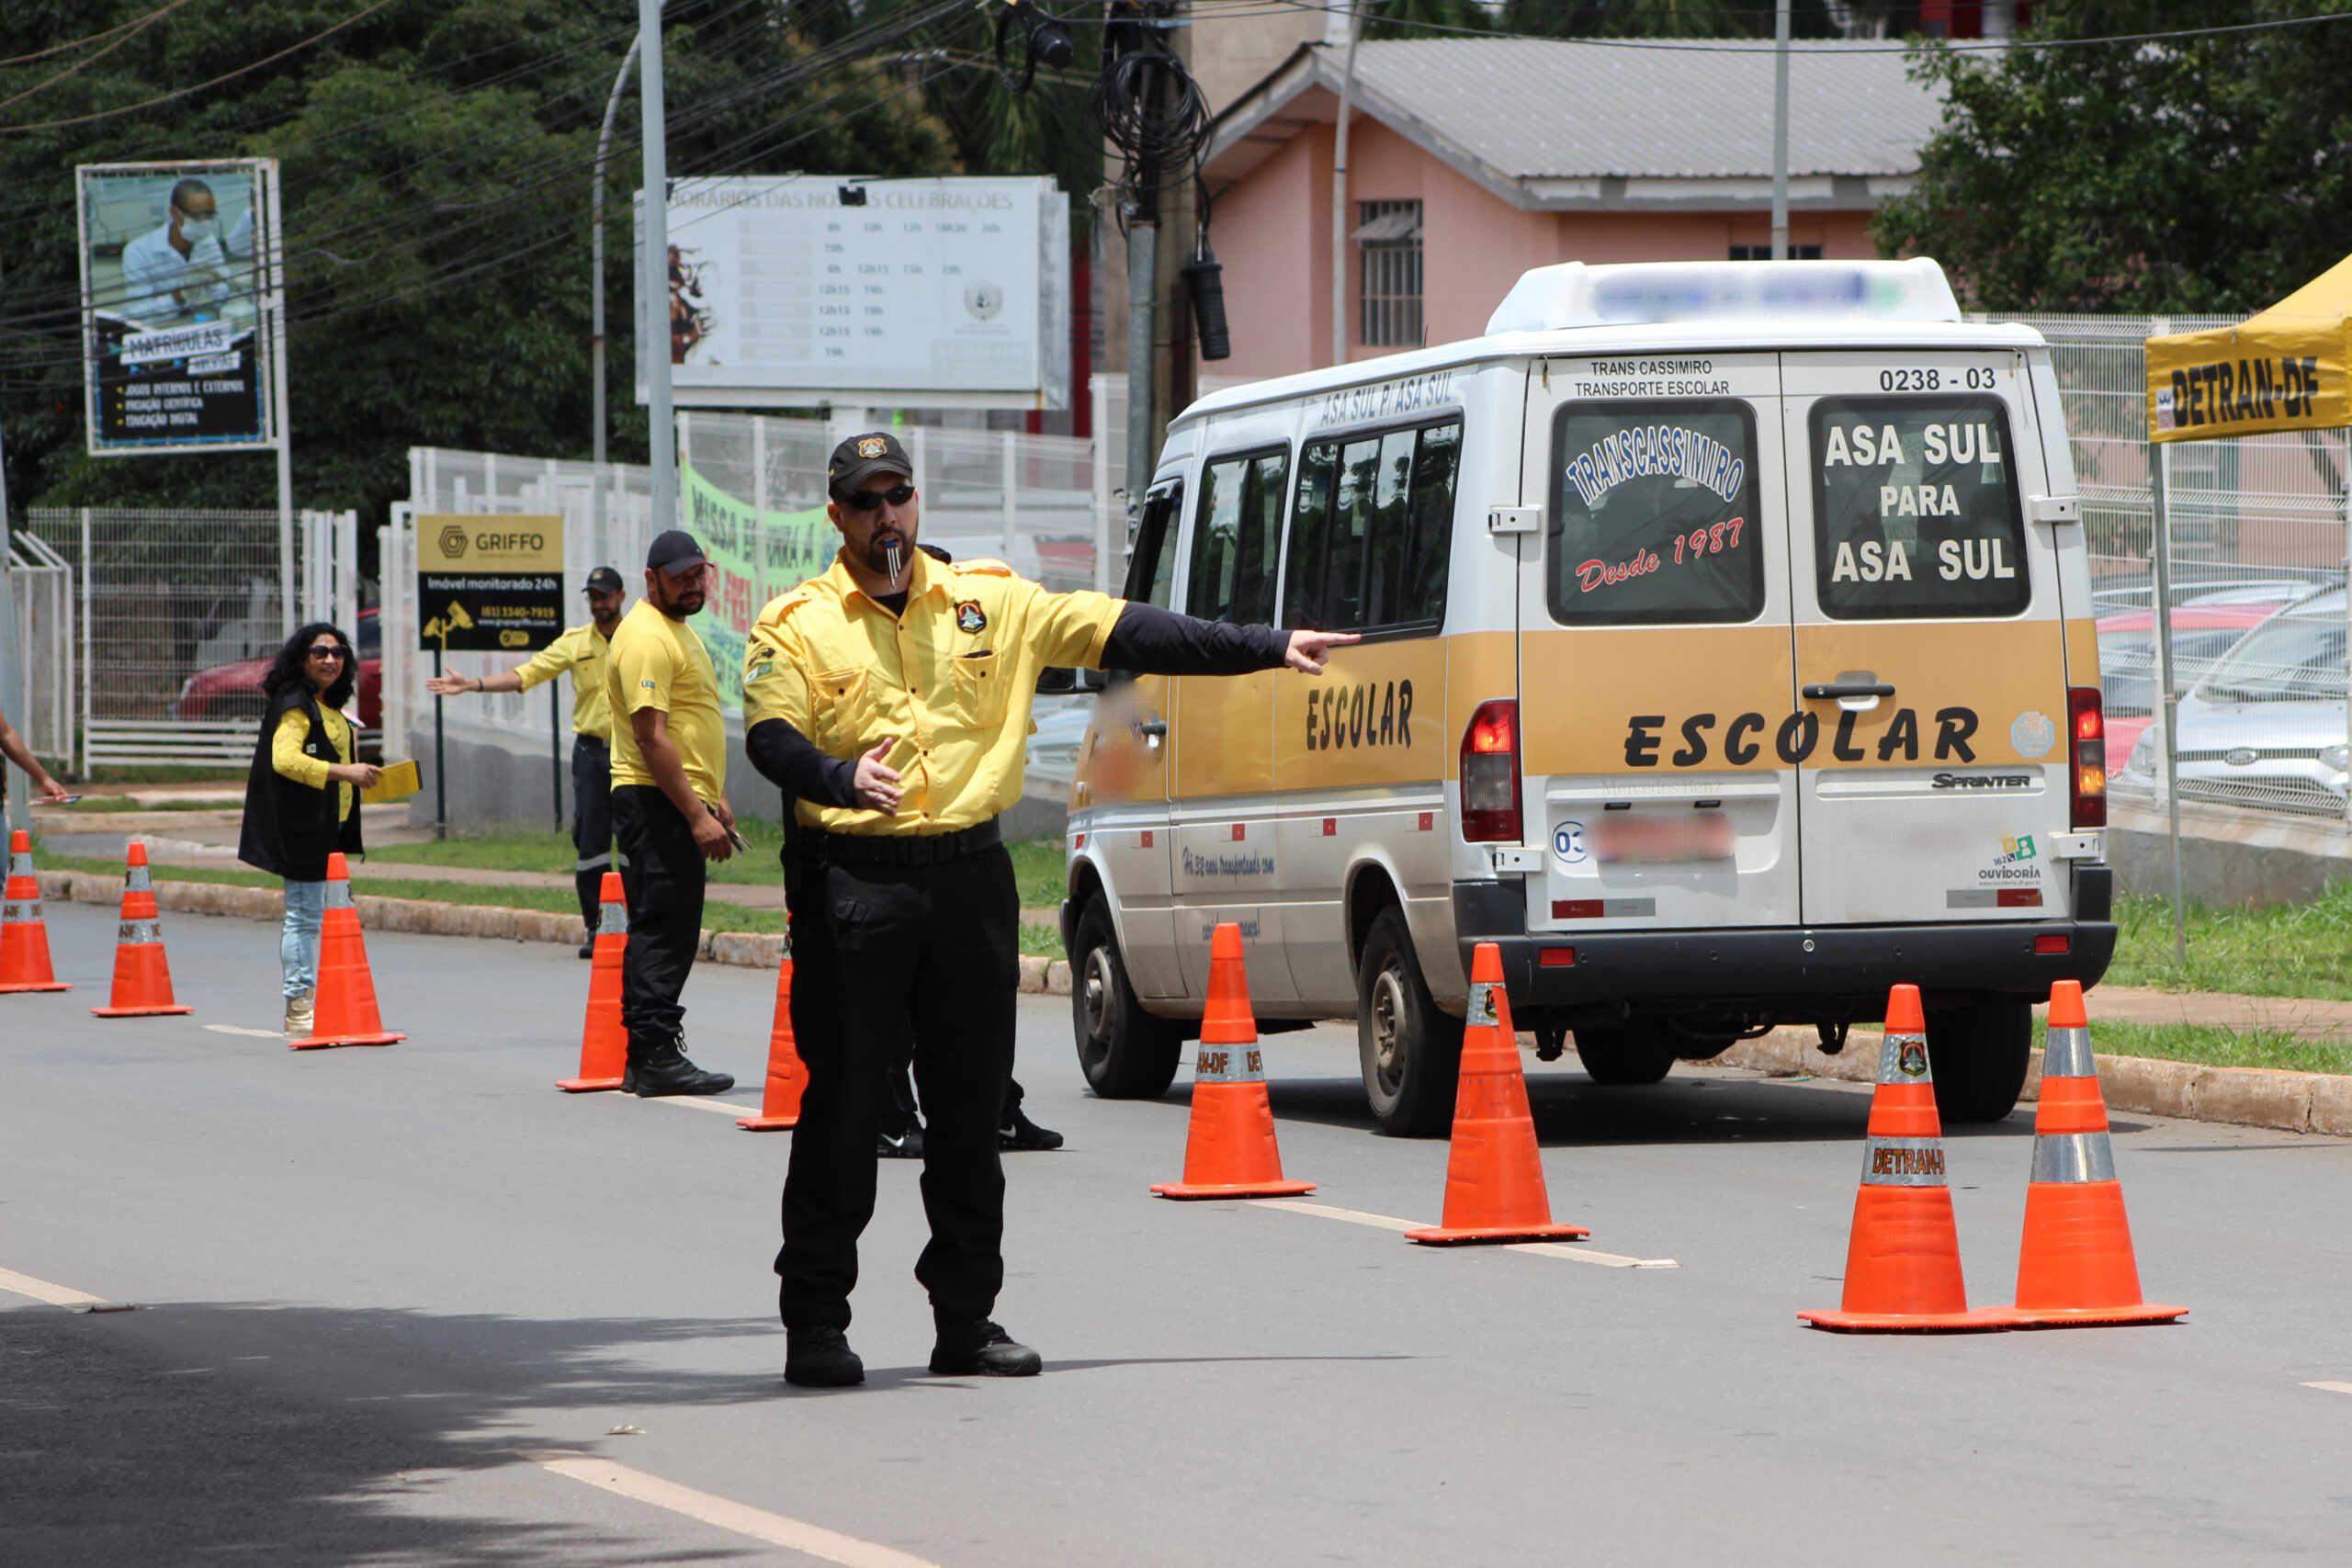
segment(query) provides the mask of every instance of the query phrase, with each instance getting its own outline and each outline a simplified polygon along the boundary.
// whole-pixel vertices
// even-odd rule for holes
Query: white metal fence
[[[2231,325],[2236,317],[1998,316],[2036,327],[2051,343],[2083,502],[2093,570],[2108,726],[2110,786],[2120,798],[2165,799],[2160,615],[2171,642],[2178,707],[2178,797],[2256,811],[2346,818],[2346,674],[2347,432],[2276,434],[2152,446],[2146,438],[2144,343],[2148,336]],[[2154,476],[2162,465],[2172,587],[2161,604],[2155,586]]]
[[[371,628],[362,618],[356,513],[303,513],[288,539],[275,512],[32,508],[18,537],[29,569],[51,572],[71,604],[68,656],[28,664],[28,704],[64,719],[51,739],[58,756],[77,755],[81,772],[109,763],[162,763],[237,768],[247,765],[262,706],[258,680],[298,617],[334,620],[359,641],[363,660],[373,656]],[[362,678],[362,727],[373,724],[371,683]],[[289,615],[284,587],[290,580],[297,594]]]
[[[13,596],[17,641],[15,667],[19,671],[25,711],[10,717],[34,754],[64,766],[75,756],[75,598],[73,569],[62,555],[32,535],[12,530],[9,536],[8,588]]]

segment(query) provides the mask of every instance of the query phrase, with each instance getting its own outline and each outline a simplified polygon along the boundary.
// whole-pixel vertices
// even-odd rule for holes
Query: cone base
[[[557,1080],[555,1087],[567,1093],[581,1093],[620,1089],[624,1081],[621,1077],[595,1078],[584,1077],[569,1080]]]
[[[1154,1194],[1174,1200],[1293,1196],[1315,1191],[1316,1183],[1275,1179],[1266,1182],[1225,1184],[1156,1184],[1149,1190]]]
[[[2016,1317],[2008,1308],[1983,1308],[1954,1314],[1871,1314],[1827,1310],[1805,1311],[1797,1315],[1812,1326],[1840,1332],[1888,1332],[1950,1333],[1988,1332],[2018,1326]]]
[[[387,1045],[407,1039],[404,1033],[379,1032],[376,1033],[308,1037],[289,1043],[289,1049],[302,1050],[350,1045]]]
[[[1429,1246],[1489,1245],[1560,1238],[1577,1239],[1589,1237],[1590,1232],[1586,1227],[1549,1224],[1538,1225],[1454,1228],[1432,1227],[1404,1232],[1406,1239]]]
[[[785,1117],[772,1117],[762,1116],[740,1119],[735,1122],[739,1128],[751,1131],[787,1130],[796,1127],[799,1119],[797,1116]]]
[[[0,994],[36,992],[59,992],[71,990],[74,987],[70,983],[52,982],[28,982],[0,984]]]
[[[2071,1309],[2007,1309],[2013,1325],[2021,1328],[2055,1328],[2132,1325],[2173,1322],[2185,1315],[2189,1308],[2145,1303],[2121,1306]]]
[[[180,1014],[191,1013],[194,1010],[191,1005],[168,1005],[121,1008],[94,1008],[89,1010],[95,1017],[126,1017]]]

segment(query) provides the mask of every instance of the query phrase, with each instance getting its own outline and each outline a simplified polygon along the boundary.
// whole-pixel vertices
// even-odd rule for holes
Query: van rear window
[[[1986,617],[2012,615],[2026,608],[2031,592],[2006,408],[1997,397],[1938,398],[1824,399],[1811,411],[1818,602],[1824,614],[1837,619]]]
[[[1760,614],[1765,598],[1751,406],[1737,399],[1676,401],[1576,402],[1563,405],[1555,421],[1552,493],[1547,523],[1547,601],[1554,619],[1566,625],[1745,622]]]

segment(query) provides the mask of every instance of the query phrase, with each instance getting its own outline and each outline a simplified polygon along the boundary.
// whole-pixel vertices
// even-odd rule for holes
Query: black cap
[[[707,558],[700,545],[692,536],[682,530],[673,529],[662,532],[652,542],[647,558],[647,568],[674,572],[702,566]]]
[[[838,445],[831,456],[828,466],[829,492],[837,502],[865,487],[865,481],[878,473],[888,472],[910,479],[914,467],[899,442],[884,431],[851,436]]]
[[[608,566],[599,566],[587,576],[582,592],[626,592],[626,583],[616,569]]]

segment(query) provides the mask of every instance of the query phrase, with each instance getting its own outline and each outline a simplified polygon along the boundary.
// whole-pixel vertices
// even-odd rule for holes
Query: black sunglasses
[[[853,509],[861,512],[873,512],[886,502],[893,506],[903,506],[914,498],[917,491],[911,484],[901,483],[886,491],[878,492],[862,490],[853,492],[844,498],[844,503]]]
[[[307,657],[315,660],[340,660],[345,657],[345,650],[339,646],[315,645],[307,649]]]

